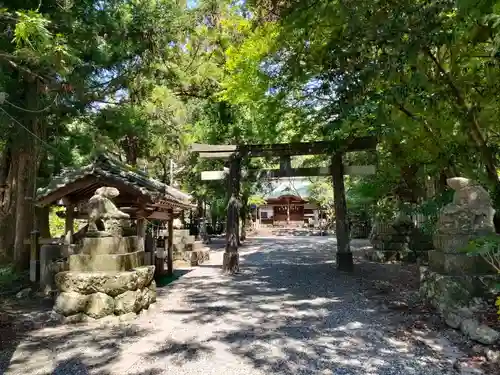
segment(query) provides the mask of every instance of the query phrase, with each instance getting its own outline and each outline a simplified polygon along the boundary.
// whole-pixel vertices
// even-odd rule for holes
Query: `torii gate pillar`
[[[340,153],[335,153],[332,157],[331,170],[333,185],[335,212],[336,230],[337,246],[336,257],[337,269],[344,271],[353,271],[353,256],[350,249],[349,230],[347,219],[347,212],[344,179],[344,170],[342,154]]]
[[[228,200],[227,207],[226,230],[226,244],[225,251],[223,255],[223,271],[230,273],[236,273],[239,269],[239,259],[238,248],[240,240],[239,237],[239,222],[240,198],[241,162],[241,158],[238,154],[231,158],[228,182]]]

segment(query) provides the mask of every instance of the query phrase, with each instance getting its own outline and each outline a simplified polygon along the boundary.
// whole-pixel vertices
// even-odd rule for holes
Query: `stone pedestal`
[[[154,277],[155,266],[145,266],[145,253],[143,244],[136,235],[130,235],[134,228],[130,228],[129,215],[119,211],[110,199],[117,196],[119,192],[116,188],[103,187],[96,190],[95,194],[89,201],[89,219],[88,230],[79,247],[74,254],[69,255],[68,260],[69,271],[60,272],[55,275],[55,284],[60,292],[55,301],[54,310],[68,318],[69,321],[80,321],[88,319],[99,319],[107,316],[137,313],[146,308],[156,301],[156,287]],[[98,224],[101,220],[104,224],[103,230],[97,230]]]
[[[156,287],[153,279],[155,266],[144,266],[145,251],[137,251],[137,237],[93,236],[84,239],[79,254],[69,255],[69,271],[58,273],[55,277],[55,282],[60,293],[56,299],[54,310],[65,316],[87,317],[98,319],[108,315],[120,315],[135,312],[148,308],[150,304],[156,301]],[[73,319],[78,322],[83,319]]]
[[[61,292],[55,302],[54,310],[65,316],[71,316],[79,314],[84,314],[94,319],[98,319],[108,315],[120,315],[133,312],[137,313],[146,308],[156,301],[156,285],[153,279],[155,266],[146,266],[122,272],[75,272],[71,271],[58,273],[55,278],[56,284]]]
[[[470,256],[466,254],[453,252],[446,252],[439,250],[428,251],[429,267],[433,270],[440,273],[452,276],[475,275],[485,275],[492,274],[494,270],[492,268],[481,256]]]
[[[468,305],[470,301],[474,298],[482,295],[486,292],[494,291],[497,280],[497,275],[469,275],[465,274],[459,275],[449,275],[434,271],[428,267],[420,267],[420,290],[421,296],[431,303],[439,312],[443,313],[447,311],[452,311]]]
[[[135,234],[127,237],[104,236],[98,237],[85,237],[83,239],[80,251],[81,254],[95,255],[112,254],[123,254],[139,251],[138,238]]]
[[[88,272],[101,271],[116,271],[114,272],[124,271],[144,265],[144,251],[136,251],[131,253],[121,254],[111,254],[93,255],[81,254],[71,255],[69,258],[69,269],[72,271]]]

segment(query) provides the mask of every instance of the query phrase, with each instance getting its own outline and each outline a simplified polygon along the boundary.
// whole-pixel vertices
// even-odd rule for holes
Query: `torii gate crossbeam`
[[[377,137],[352,137],[345,140],[341,140],[280,144],[240,145],[215,145],[193,144],[191,150],[198,153],[201,158],[218,159],[229,159],[230,163],[229,173],[222,171],[206,171],[201,173],[205,180],[216,180],[221,179],[228,174],[228,193],[229,199],[226,228],[226,248],[224,259],[223,270],[234,273],[238,268],[237,236],[238,226],[234,211],[236,206],[234,202],[238,197],[241,174],[241,160],[246,157],[281,156],[281,165],[279,170],[260,170],[271,177],[300,176],[323,176],[332,175],[336,218],[336,231],[337,243],[336,262],[338,270],[353,271],[353,256],[350,249],[349,230],[347,222],[347,212],[344,181],[345,172],[364,175],[375,173],[375,167],[370,165],[366,166],[348,166],[344,168],[343,153],[354,151],[375,150],[378,142]],[[329,168],[291,168],[290,156],[299,155],[314,155],[317,154],[331,154],[331,164]]]

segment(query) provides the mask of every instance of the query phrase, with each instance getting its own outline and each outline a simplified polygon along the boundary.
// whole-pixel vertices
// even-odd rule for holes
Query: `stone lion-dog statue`
[[[92,197],[88,200],[88,231],[95,232],[99,231],[97,225],[100,220],[104,223],[106,231],[112,234],[121,234],[122,232],[123,220],[127,220],[131,218],[128,214],[123,212],[118,209],[111,199],[117,197],[120,193],[118,189],[113,187],[102,187],[97,189]]]

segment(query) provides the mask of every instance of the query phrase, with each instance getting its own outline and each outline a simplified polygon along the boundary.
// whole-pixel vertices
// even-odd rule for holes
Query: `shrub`
[[[487,236],[481,237],[471,241],[468,246],[462,250],[466,252],[471,255],[479,255],[494,268],[500,276],[500,235],[491,235]],[[498,308],[498,315],[500,321],[500,295],[498,295],[496,301],[496,305]],[[500,294],[500,283],[497,283],[496,287],[496,291]]]

